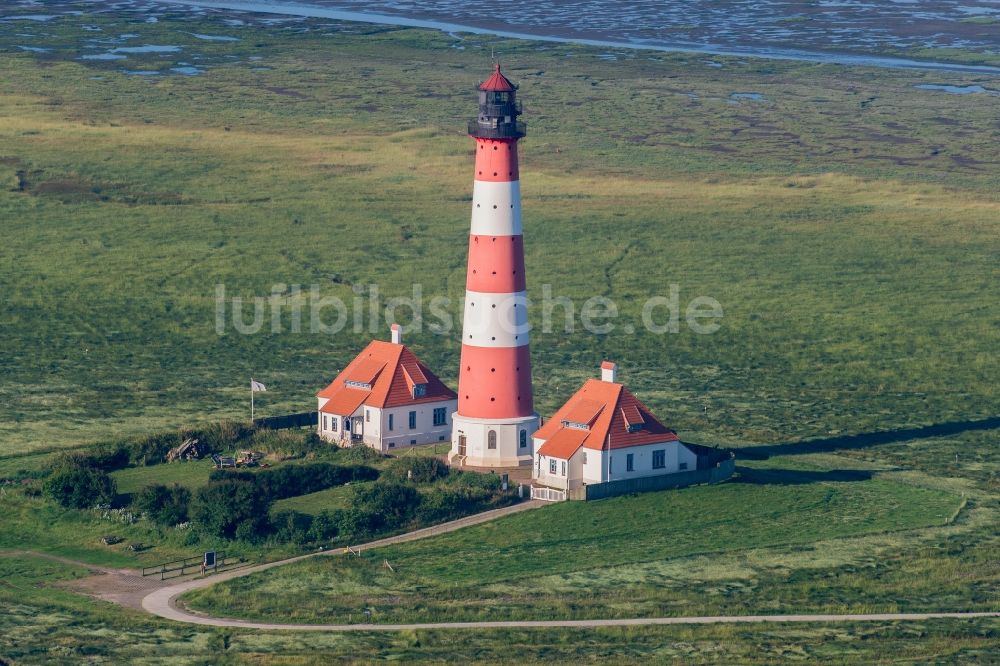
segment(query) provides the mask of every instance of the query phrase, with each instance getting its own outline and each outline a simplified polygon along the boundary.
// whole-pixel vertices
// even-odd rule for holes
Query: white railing
[[[551,488],[533,485],[531,488],[531,498],[540,500],[553,502],[564,501],[567,499],[566,492],[564,491]]]

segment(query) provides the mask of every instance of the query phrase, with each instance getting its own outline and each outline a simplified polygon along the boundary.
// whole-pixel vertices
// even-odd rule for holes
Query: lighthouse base
[[[522,417],[515,417],[507,419],[490,419],[466,417],[456,412],[452,416],[452,446],[448,458],[450,465],[458,467],[465,465],[477,467],[513,467],[532,464],[533,456],[533,435],[539,426],[539,414]]]

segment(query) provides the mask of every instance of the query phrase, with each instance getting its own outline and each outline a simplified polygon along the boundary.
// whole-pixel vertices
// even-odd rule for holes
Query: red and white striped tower
[[[540,423],[533,406],[517,148],[517,140],[525,135],[525,124],[517,120],[522,111],[516,99],[516,87],[502,74],[498,63],[492,75],[478,86],[479,114],[467,127],[476,144],[475,175],[469,245],[458,404],[453,420],[451,459],[454,464],[503,467],[531,464],[533,456],[532,435]]]

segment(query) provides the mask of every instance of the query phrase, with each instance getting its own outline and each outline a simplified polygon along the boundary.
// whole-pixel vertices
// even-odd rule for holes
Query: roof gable
[[[365,392],[361,403],[356,403],[351,412],[361,404],[382,408],[444,400],[455,399],[458,395],[449,388],[432,372],[404,345],[375,340],[371,342],[327,387],[317,393],[317,397],[330,399],[323,409],[329,413],[347,413],[327,411],[336,407],[346,407],[354,403],[358,393]],[[413,398],[413,384],[426,384],[425,395]]]
[[[587,434],[581,443],[583,447],[596,450],[613,449],[678,440],[676,433],[662,424],[643,403],[620,383],[589,379],[533,436],[538,439],[563,441],[561,433],[570,429]],[[564,427],[563,422],[582,422],[577,420],[593,412],[596,403],[600,409],[589,424],[589,430]],[[544,443],[539,451],[545,448]]]

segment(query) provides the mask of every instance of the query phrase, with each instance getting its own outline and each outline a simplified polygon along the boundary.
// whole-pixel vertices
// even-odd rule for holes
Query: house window
[[[338,418],[336,417],[331,417],[330,422],[330,430],[336,432],[338,429]]]
[[[657,450],[652,452],[652,469],[660,469],[665,468],[665,450]]]
[[[688,463],[684,462],[683,463],[679,463],[679,468],[680,470],[684,470],[688,469]]]
[[[519,448],[527,448],[527,434],[526,430],[520,430]]]
[[[565,477],[567,472],[567,466],[566,461],[562,461],[561,464],[561,475]]]
[[[629,453],[631,454],[627,454],[626,461],[626,471],[630,472],[634,471],[634,454]]]
[[[488,449],[497,449],[497,436],[495,430],[490,430],[488,433]]]
[[[582,462],[584,465],[587,464],[587,453],[584,451],[582,454]]]
[[[391,431],[394,429],[394,415],[390,413],[388,416],[388,430]]]
[[[323,430],[327,430],[328,429],[327,424],[327,418],[328,418],[325,414],[323,417],[323,423],[322,428]]]
[[[416,429],[416,419],[417,415],[416,411],[409,411],[409,429]]]
[[[549,473],[555,475],[557,471],[557,461],[554,459],[550,459],[549,466]]]
[[[365,412],[365,420],[366,422],[370,422],[370,418],[371,414],[370,410],[366,409]]]
[[[446,424],[446,408],[435,408],[433,411],[433,426],[442,426]]]
[[[413,384],[413,397],[418,398],[422,397],[426,395],[427,384]]]

